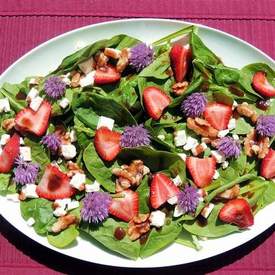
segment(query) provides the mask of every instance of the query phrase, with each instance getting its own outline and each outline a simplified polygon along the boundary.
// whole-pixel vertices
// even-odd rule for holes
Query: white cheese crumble
[[[25,196],[27,198],[37,198],[39,197],[37,193],[36,192],[37,185],[35,184],[27,184],[23,186],[21,191]]]
[[[111,118],[103,116],[100,116],[97,124],[97,129],[99,129],[101,127],[106,127],[111,130],[113,129],[114,123],[115,121]]]
[[[228,161],[224,161],[223,163],[222,161],[221,167],[222,165],[222,169],[226,169],[228,167],[229,163]]]
[[[200,214],[206,219],[208,218],[214,208],[215,205],[211,203],[209,204],[203,208],[203,209]]]
[[[213,179],[218,179],[220,175],[218,171],[219,170],[215,170],[215,172],[213,176]]]
[[[225,156],[216,150],[212,150],[211,153],[212,156],[216,159],[217,163],[221,163],[225,161]]]
[[[86,75],[93,71],[94,69],[95,62],[92,56],[91,58],[83,62],[78,65],[79,69]]]
[[[60,207],[57,207],[53,212],[54,216],[58,217],[65,216],[67,213],[68,212],[64,209]]]
[[[79,190],[82,190],[83,188],[84,183],[85,185],[86,179],[86,175],[82,173],[76,173],[72,178],[70,182],[70,185],[75,188]]]
[[[70,140],[72,143],[76,142],[77,140],[76,131],[73,129],[72,129],[69,134]]]
[[[234,140],[239,140],[239,136],[237,134],[233,134],[232,136]]]
[[[178,205],[176,205],[174,210],[173,215],[174,217],[178,217],[184,214],[184,210]]]
[[[179,147],[185,145],[187,140],[186,134],[185,130],[177,130],[179,131],[175,131],[174,134],[174,142],[176,147]]]
[[[166,215],[165,213],[159,210],[151,212],[149,219],[151,225],[154,226],[158,228],[162,227],[165,223],[165,219]]]
[[[70,73],[65,74],[67,75],[62,75],[61,78],[64,83],[68,86],[70,86],[71,82],[70,78],[69,80]]]
[[[4,99],[0,99],[0,113],[7,112],[8,112],[12,109],[10,109],[10,104],[8,98],[2,98]]]
[[[170,205],[174,205],[177,204],[178,200],[177,196],[174,196],[167,200],[167,201]]]
[[[85,190],[87,193],[92,192],[96,192],[100,191],[100,184],[95,180],[93,184],[85,184]]]
[[[187,151],[192,149],[193,148],[194,148],[199,144],[197,140],[194,138],[190,136],[188,136],[186,142],[186,143],[183,148],[183,149]]]
[[[43,101],[43,98],[39,96],[38,96],[34,98],[33,98],[30,103],[29,107],[34,111],[36,112],[39,108]]]
[[[224,129],[226,130],[220,130],[218,133],[218,137],[223,138],[221,137],[225,137],[229,132],[229,129]]]
[[[39,95],[39,91],[35,88],[33,88],[35,87],[31,88],[27,96],[26,100],[29,102],[30,102]]]
[[[236,128],[236,119],[235,118],[231,118],[229,121],[228,128],[230,130],[232,130]]]
[[[91,71],[93,72],[89,72],[85,77],[81,78],[79,83],[81,87],[92,86],[93,86],[95,77],[95,71]]]
[[[59,103],[59,106],[63,109],[67,108],[68,107],[70,103],[68,99],[65,97],[63,98],[62,99]]]
[[[25,143],[24,144],[24,140],[21,136],[20,139],[20,145],[24,145]]]
[[[4,146],[5,145],[6,145],[10,138],[10,135],[6,134],[3,134],[1,137],[0,141],[0,145]]]
[[[186,161],[187,155],[184,153],[178,153],[178,157],[179,155],[181,159],[185,161]]]
[[[34,218],[30,217],[26,222],[29,227],[32,227],[35,223],[35,222]]]
[[[182,182],[182,181],[179,175],[176,176],[176,177],[172,179],[173,183],[177,186],[178,186],[183,183]]]
[[[77,154],[76,147],[72,144],[62,144],[61,147],[61,153],[63,157],[67,160],[73,159],[76,155]]]
[[[31,148],[26,146],[21,147],[19,148],[20,156],[24,161],[32,161],[31,154]]]

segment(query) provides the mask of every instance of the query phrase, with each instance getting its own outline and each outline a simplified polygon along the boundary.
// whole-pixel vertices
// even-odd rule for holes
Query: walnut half
[[[188,84],[190,84],[186,81],[181,82],[175,83],[172,87],[172,91],[173,89],[174,94],[178,96],[184,93],[188,87]]]
[[[218,135],[218,130],[217,130],[210,125],[206,120],[199,118],[190,118],[190,116],[187,120],[187,127],[192,130],[197,134],[202,136],[203,137],[216,138]]]
[[[149,214],[139,214],[139,215],[135,217],[129,222],[129,226],[127,232],[128,235],[131,240],[134,241],[141,237],[143,234],[147,233],[150,229]]]
[[[75,215],[69,214],[66,215],[58,218],[58,219],[53,225],[51,229],[52,232],[57,233],[58,233],[64,230],[69,227],[69,226],[73,224],[77,224],[79,222],[78,218]]]
[[[246,116],[244,117],[250,118],[253,123],[256,123],[257,119],[257,117],[258,117],[256,113],[248,104],[249,103],[244,102],[243,103],[237,106],[237,112],[242,116]]]

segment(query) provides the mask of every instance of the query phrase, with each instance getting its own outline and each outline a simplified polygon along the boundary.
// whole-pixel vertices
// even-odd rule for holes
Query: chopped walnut
[[[58,218],[58,219],[53,225],[51,229],[52,232],[57,233],[58,233],[64,230],[69,227],[69,226],[73,224],[77,224],[79,222],[78,218],[75,215],[69,214],[66,215]]]
[[[129,223],[127,233],[129,237],[132,241],[134,241],[141,237],[143,234],[147,233],[150,229],[149,214],[139,214],[139,215],[133,218]]]
[[[203,146],[203,144],[199,144],[194,148],[192,148],[192,153],[194,156],[198,156],[204,152],[207,147]]]
[[[101,68],[106,67],[109,60],[109,58],[102,52],[101,52],[95,56],[96,62],[96,64],[97,68]]]
[[[252,129],[247,135],[245,139],[244,140],[244,146],[245,154],[250,157],[251,157],[254,155],[258,155],[258,159],[259,157],[261,159],[265,157],[268,152],[269,148],[269,138],[267,137],[261,137],[258,139],[257,140],[257,135],[255,129]]]
[[[149,168],[143,164],[143,161],[139,160],[133,160],[130,165],[122,165],[121,168],[114,168],[112,171],[113,174],[118,177],[116,181],[116,192],[120,192],[132,186],[138,186],[140,183],[143,177],[150,172]]]
[[[104,54],[108,57],[115,59],[119,59],[121,55],[121,51],[113,48],[105,48],[104,50]]]
[[[186,90],[188,88],[188,84],[190,84],[186,81],[182,82],[175,83],[172,87],[172,91],[173,89],[174,94],[178,96],[183,94]]]
[[[236,185],[229,189],[228,189],[221,193],[216,196],[215,199],[222,200],[228,200],[233,199],[238,197],[240,192],[240,188],[239,184],[236,184]]]
[[[11,118],[4,120],[2,123],[2,127],[5,131],[9,131],[15,127],[15,118]]]
[[[206,120],[200,118],[196,118],[194,119],[189,117],[187,120],[187,127],[195,132],[195,133],[204,137],[215,138],[218,136],[218,130],[217,130],[210,125]]]
[[[248,104],[249,103],[244,102],[243,103],[237,106],[237,112],[242,116],[246,116],[244,117],[250,118],[253,123],[256,123],[257,119],[257,117],[258,117],[256,113]]]
[[[76,174],[79,173],[84,174],[84,172],[78,165],[78,164],[71,161],[68,161],[67,166],[67,167],[69,171],[66,173],[68,177],[72,177]]]
[[[18,197],[20,201],[22,201],[26,200],[26,196],[25,193],[21,192],[20,192]]]
[[[79,85],[80,81],[81,75],[79,72],[75,72],[72,76],[71,83],[71,87],[75,88],[78,87],[79,87],[80,83]]]
[[[121,73],[127,66],[129,62],[129,50],[126,48],[122,49],[121,52],[120,57],[116,65],[116,67],[117,71]]]

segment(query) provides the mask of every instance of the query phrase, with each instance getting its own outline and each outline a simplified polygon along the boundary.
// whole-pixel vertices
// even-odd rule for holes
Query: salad
[[[275,200],[275,71],[265,63],[250,64],[240,69],[228,67],[201,41],[196,27],[188,26],[149,45],[135,38],[123,34],[95,42],[64,58],[58,68],[46,76],[30,76],[18,84],[4,83],[0,89],[0,194],[20,204],[21,215],[37,234],[45,236],[50,244],[58,248],[64,248],[75,243],[78,236],[92,239],[112,251],[131,259],[144,258],[150,256],[175,242],[199,250],[203,245],[203,239],[217,238],[233,233],[240,233],[253,226],[255,213]]]

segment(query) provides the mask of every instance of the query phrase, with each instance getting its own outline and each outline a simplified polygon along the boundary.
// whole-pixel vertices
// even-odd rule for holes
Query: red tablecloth
[[[99,1],[93,0],[76,1],[72,0],[61,1],[47,0],[0,0],[0,73],[23,54],[44,41],[66,31],[90,24],[106,21],[137,17],[169,18],[189,21],[203,24],[223,30],[239,37],[251,43],[275,59],[275,0],[249,0],[245,1],[235,0],[192,0],[187,1],[175,0],[140,0],[136,1],[112,0]],[[105,274],[109,273],[118,274],[132,274],[141,273],[136,270],[113,269],[85,263],[62,256],[42,247],[15,230],[0,217],[0,274],[56,274],[60,273],[83,274]],[[246,245],[234,250],[219,257],[188,266],[149,271],[153,274],[167,274],[168,271],[175,274],[185,273],[189,274],[193,273],[232,274],[271,274],[275,274],[275,236],[274,227]]]

